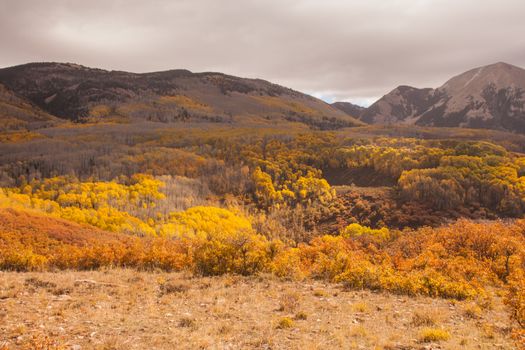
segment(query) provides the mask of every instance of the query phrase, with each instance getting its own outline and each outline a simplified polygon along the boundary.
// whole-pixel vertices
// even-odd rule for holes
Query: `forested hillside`
[[[214,72],[194,73],[183,69],[140,74],[118,71],[109,71],[65,63],[33,63],[24,65],[0,69],[0,83],[15,92],[29,104],[58,118],[80,122],[99,121],[125,123],[133,123],[147,120],[165,123],[182,122],[209,122],[221,124],[228,124],[250,123],[254,125],[269,125],[286,122],[316,129],[332,129],[351,126],[362,125],[359,121],[322,101],[311,96],[259,79],[247,79]]]

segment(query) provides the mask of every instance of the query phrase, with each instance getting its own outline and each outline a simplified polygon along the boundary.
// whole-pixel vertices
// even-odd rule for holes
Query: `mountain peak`
[[[525,70],[516,66],[503,62],[496,63],[472,69],[456,76],[447,81],[440,89],[447,90],[452,93],[471,94],[475,95],[488,84],[492,84],[499,88],[511,86],[525,86]]]
[[[407,92],[408,91],[419,90],[416,88],[411,86],[405,85],[398,85],[393,91]]]
[[[493,64],[488,65],[485,67],[492,67],[498,69],[513,69],[515,68],[522,69],[514,65],[504,62],[500,61]]]
[[[403,85],[399,86],[383,97],[362,113],[360,117],[364,121],[370,123],[398,123],[415,124],[425,126],[436,126],[482,128],[502,129],[512,131],[525,132],[525,70],[505,62],[498,62],[492,64],[472,69],[451,78],[443,85],[436,89],[420,89]]]

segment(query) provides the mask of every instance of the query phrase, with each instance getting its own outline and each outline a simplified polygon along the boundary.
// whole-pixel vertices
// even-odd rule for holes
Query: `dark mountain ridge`
[[[10,89],[48,113],[63,119],[78,121],[90,120],[94,118],[112,120],[151,120],[167,122],[172,121],[208,121],[221,122],[254,121],[260,123],[276,122],[282,120],[302,123],[311,127],[323,129],[360,125],[360,122],[320,100],[308,95],[259,79],[246,79],[215,72],[193,73],[187,70],[172,70],[148,73],[134,73],[96,69],[69,63],[32,63],[18,66],[0,69],[0,82]]]

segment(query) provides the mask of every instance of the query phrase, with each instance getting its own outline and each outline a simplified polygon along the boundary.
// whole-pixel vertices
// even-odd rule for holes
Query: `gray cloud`
[[[369,102],[401,84],[423,87],[436,87],[452,76],[471,68],[499,61],[525,66],[525,2],[521,0],[371,0],[364,1],[324,0],[163,0],[152,1],[131,0],[0,0],[0,67],[35,61],[67,61],[95,67],[140,72],[180,68],[196,71],[220,71],[235,75],[262,78],[330,100],[346,100],[363,103]]]

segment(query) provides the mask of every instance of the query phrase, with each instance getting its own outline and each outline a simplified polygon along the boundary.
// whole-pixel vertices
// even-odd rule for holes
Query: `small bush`
[[[364,313],[368,312],[369,308],[367,303],[365,302],[359,302],[352,305],[352,308],[354,312]]]
[[[325,297],[326,295],[325,291],[320,289],[316,289],[313,294],[315,295],[313,296],[320,297]]]
[[[181,293],[186,293],[190,288],[188,285],[184,284],[168,282],[164,282],[159,285],[160,292],[160,296],[168,294]]]
[[[411,321],[411,325],[416,327],[425,326],[435,326],[437,322],[436,320],[437,316],[435,312],[431,312],[430,310],[427,310],[423,311],[416,311],[413,316]]]
[[[35,253],[29,249],[17,250],[2,252],[4,251],[0,252],[0,270],[25,271],[42,271],[46,268],[48,263],[48,259],[44,256]]]
[[[281,329],[283,329],[292,328],[294,324],[293,320],[289,317],[284,317],[279,320],[276,328]]]
[[[30,285],[36,288],[40,288],[51,289],[58,287],[57,286],[55,283],[46,281],[43,281],[35,277],[29,277],[31,278],[27,278],[24,283],[26,285]]]
[[[520,273],[515,277],[511,280],[508,293],[505,299],[505,303],[511,308],[511,314],[513,319],[515,319],[522,328],[525,329],[525,273]]]
[[[181,318],[178,325],[182,328],[196,328],[196,321],[193,319],[189,317],[185,317]]]
[[[290,312],[294,312],[297,308],[299,305],[300,295],[297,293],[286,293],[281,296],[279,304],[280,304],[279,309],[279,311]]]
[[[495,332],[495,327],[491,324],[487,323],[483,323],[481,326],[481,329],[483,333],[483,336],[488,339],[494,339],[496,335]]]
[[[307,314],[303,311],[299,311],[299,313],[298,311],[294,317],[295,320],[306,320],[307,318]]]
[[[363,338],[367,337],[368,333],[367,328],[362,325],[357,325],[353,327],[352,327],[350,331],[350,336],[357,338]]]
[[[463,310],[463,314],[466,315],[464,316],[470,319],[478,319],[481,317],[482,311],[480,307],[478,305],[474,304],[469,304],[465,306]]]
[[[450,339],[450,335],[448,331],[442,329],[434,328],[425,328],[420,332],[419,339],[422,342],[434,342],[445,341],[449,339]]]

